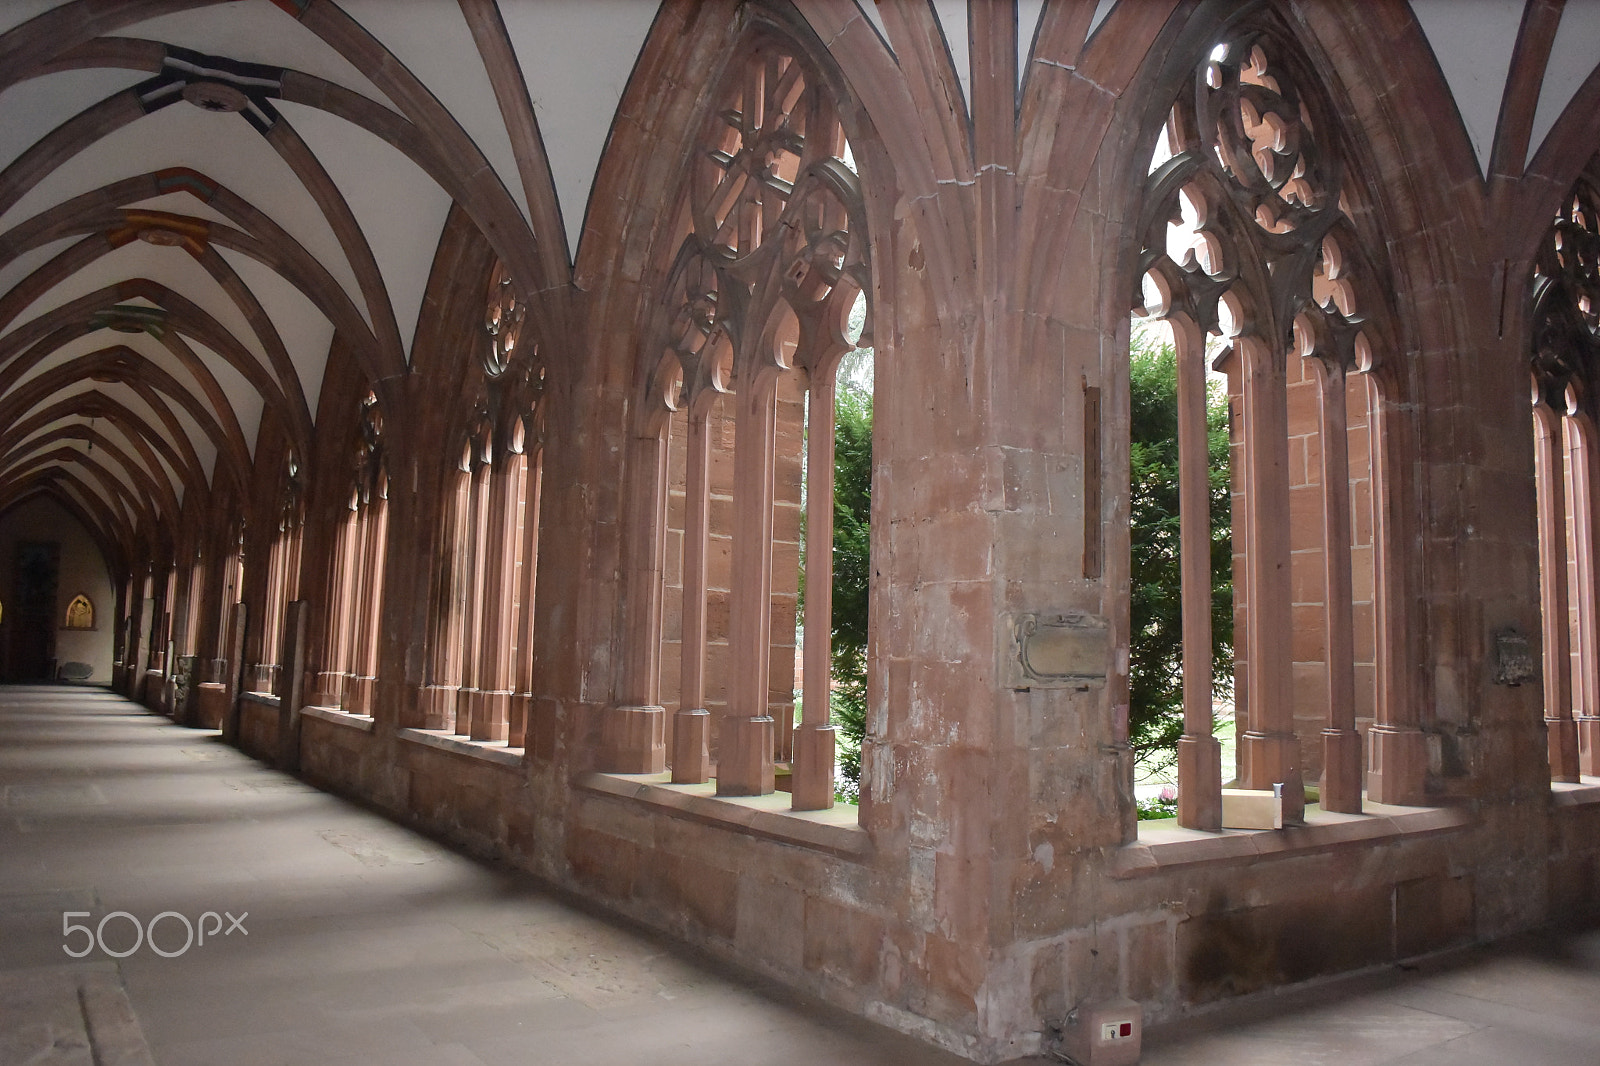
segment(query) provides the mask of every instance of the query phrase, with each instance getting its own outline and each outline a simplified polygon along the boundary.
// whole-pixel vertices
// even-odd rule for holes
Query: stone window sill
[[[282,701],[279,697],[266,693],[251,691],[245,691],[240,694],[241,701],[254,703],[275,708],[279,707]]]
[[[1464,828],[1478,823],[1475,813],[1464,807],[1419,808],[1393,806],[1366,801],[1363,815],[1324,812],[1314,805],[1308,806],[1305,825],[1276,830],[1225,830],[1215,833],[1184,829],[1171,822],[1140,822],[1138,842],[1122,847],[1112,854],[1110,874],[1118,879],[1158,875],[1193,866],[1211,864],[1249,864],[1264,859],[1323,851],[1338,846],[1410,839]]]
[[[506,768],[519,769],[523,766],[525,749],[521,747],[511,748],[503,742],[473,741],[448,731],[404,728],[396,733],[401,739],[424,746],[476,759]]]
[[[858,807],[840,803],[824,811],[793,811],[789,793],[781,792],[755,797],[716,797],[714,783],[687,785],[670,783],[670,771],[656,774],[589,773],[579,779],[578,787],[588,792],[633,801],[667,815],[857,860],[871,852],[870,836],[858,823]]]
[[[1600,777],[1585,776],[1577,783],[1551,782],[1551,805],[1558,807],[1573,807],[1600,803]]]
[[[336,725],[371,734],[375,726],[375,719],[370,716],[353,714],[336,708],[316,706],[301,707],[300,716],[314,718]]]

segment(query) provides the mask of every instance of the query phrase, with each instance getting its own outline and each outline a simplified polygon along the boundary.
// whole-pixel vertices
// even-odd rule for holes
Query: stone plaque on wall
[[[1494,683],[1513,687],[1533,682],[1539,677],[1529,640],[1513,625],[1496,632],[1494,636],[1496,656]]]
[[[1009,626],[1009,640],[1005,656],[1009,686],[1014,689],[1074,687],[1084,688],[1103,684],[1107,676],[1110,657],[1109,629],[1104,618],[1081,611],[1026,612],[1013,616]]]

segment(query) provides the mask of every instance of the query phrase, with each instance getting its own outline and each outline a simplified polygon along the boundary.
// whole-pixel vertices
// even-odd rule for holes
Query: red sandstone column
[[[1355,728],[1355,690],[1353,600],[1350,548],[1351,544],[1346,371],[1343,366],[1333,366],[1313,356],[1320,405],[1319,416],[1323,526],[1325,665],[1329,719],[1322,733],[1324,757],[1320,801],[1323,810],[1359,814],[1362,808],[1362,753],[1360,733]]]
[[[773,758],[774,721],[767,713],[771,634],[771,579],[776,411],[775,380],[769,376],[764,380],[748,381],[735,398],[737,404],[736,427],[730,652],[733,660],[727,715],[719,732],[717,792],[721,795],[765,795],[775,789]]]
[[[296,599],[284,605],[283,643],[280,658],[284,682],[279,704],[277,769],[296,773],[300,768],[301,713],[303,688],[300,681],[304,666],[308,605],[306,601]]]
[[[835,436],[835,384],[833,370],[823,378],[813,380],[807,396],[805,608],[803,641],[802,722],[794,740],[793,810],[827,809],[833,805],[836,731],[831,722],[831,676],[832,570]]]
[[[317,700],[319,705],[337,707],[343,687],[339,672],[342,668],[338,648],[344,601],[343,574],[345,553],[346,523],[340,520],[334,532],[326,602],[326,616],[323,634],[322,669],[317,678]]]
[[[469,736],[480,689],[481,644],[483,640],[488,513],[490,466],[482,462],[473,469],[470,496],[465,578],[466,594],[463,612],[463,634],[461,648],[461,680],[457,695],[454,728],[456,735]]]
[[[445,496],[441,526],[442,536],[437,551],[440,565],[443,569],[438,581],[440,590],[433,627],[432,658],[423,727],[429,729],[453,729],[455,700],[460,684],[458,660],[461,638],[461,613],[460,604],[463,567],[461,559],[465,537],[463,527],[470,482],[465,473],[459,474]]]
[[[239,728],[240,700],[243,688],[244,652],[246,644],[248,613],[247,604],[241,600],[232,606],[228,648],[229,666],[227,681],[227,702],[221,725],[222,738],[224,742],[237,745]]]
[[[1399,435],[1403,420],[1398,426],[1376,377],[1366,375],[1369,388],[1369,422],[1374,531],[1375,645],[1378,681],[1376,720],[1368,735],[1367,800],[1396,805],[1419,805],[1425,802],[1426,739],[1419,727],[1420,714],[1409,675],[1413,667],[1408,651],[1411,635],[1404,551],[1400,542],[1407,526],[1400,511],[1409,495],[1406,473],[1409,449]]]
[[[542,462],[538,452],[523,455],[520,472],[520,495],[518,507],[522,524],[522,533],[519,547],[517,643],[517,653],[512,682],[513,696],[507,741],[510,747],[525,747],[527,722],[532,699],[533,645],[535,630],[534,606],[538,574],[540,494],[542,483]]]
[[[1600,589],[1597,585],[1597,553],[1600,549],[1596,536],[1597,502],[1594,489],[1595,437],[1592,424],[1582,414],[1566,418],[1569,437],[1573,495],[1573,526],[1576,545],[1578,606],[1580,698],[1575,708],[1578,738],[1580,773],[1589,776],[1600,776]]]
[[[358,622],[355,627],[354,662],[357,713],[375,716],[374,701],[383,586],[382,581],[386,545],[387,513],[385,501],[375,494],[365,512],[362,522],[362,545],[360,591],[355,603]]]
[[[686,477],[682,592],[680,691],[679,709],[674,716],[672,772],[673,783],[702,783],[710,779],[709,714],[704,705],[706,638],[707,540],[709,533],[709,479],[710,439],[705,412],[687,418]]]
[[[1184,732],[1178,742],[1179,824],[1186,828],[1213,831],[1221,830],[1221,746],[1213,734],[1213,692],[1211,602],[1212,596],[1209,456],[1207,425],[1207,389],[1204,346],[1198,330],[1187,320],[1170,320],[1177,357],[1177,391],[1179,462],[1181,596],[1182,609]]]
[[[1290,573],[1286,385],[1283,362],[1256,339],[1238,341],[1242,360],[1247,491],[1246,497],[1249,555],[1247,561],[1248,659],[1250,667],[1249,727],[1242,739],[1249,775],[1246,787],[1265,790],[1282,783],[1286,823],[1303,819],[1304,790],[1294,726],[1290,643],[1292,631]]]
[[[634,440],[632,468],[647,473],[648,481],[629,496],[627,559],[627,624],[618,704],[606,708],[602,717],[600,769],[622,773],[659,773],[666,770],[665,711],[658,703],[662,601],[662,569],[664,561],[667,494],[668,439],[664,431]]]
[[[485,547],[483,620],[484,636],[480,641],[479,695],[471,725],[471,740],[505,741],[508,735],[511,688],[512,631],[515,619],[513,586],[518,514],[513,501],[518,492],[511,456],[502,456],[491,476]]]
[[[1572,683],[1567,563],[1567,534],[1561,416],[1542,403],[1535,406],[1537,493],[1545,710],[1551,778],[1555,781],[1577,781],[1579,777],[1577,726],[1572,718]]]

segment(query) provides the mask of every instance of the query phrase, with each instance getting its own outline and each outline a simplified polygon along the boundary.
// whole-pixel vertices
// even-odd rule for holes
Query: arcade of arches
[[[674,0],[611,3],[541,0],[19,0],[0,11],[0,665],[9,680],[55,670],[72,638],[108,640],[115,689],[315,782],[516,864],[672,935],[984,1062],[1085,1043],[1079,1022],[1111,1003],[1158,1023],[1228,998],[1600,912],[1600,42],[1596,0]],[[1182,571],[1182,699],[1175,820],[1138,822],[1130,734],[1130,330],[1169,333],[1176,355],[1178,510],[1167,536]],[[835,397],[868,381],[873,399],[866,706],[855,803],[835,798],[836,768],[856,748],[834,720]],[[1232,572],[1213,566],[1212,481],[1224,475],[1231,503]],[[1213,670],[1213,586],[1232,585],[1232,664]],[[1227,473],[1210,467],[1207,396],[1229,403]],[[1241,829],[1264,806],[1284,828]],[[80,555],[112,577],[91,587]]]

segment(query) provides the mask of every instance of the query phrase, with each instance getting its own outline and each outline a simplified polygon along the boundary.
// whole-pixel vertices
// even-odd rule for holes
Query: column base
[[[1275,784],[1283,784],[1283,821],[1285,825],[1303,824],[1305,803],[1304,784],[1299,758],[1299,740],[1294,734],[1257,732],[1252,730],[1245,733],[1241,743],[1248,752],[1247,764],[1250,768],[1250,776],[1246,783],[1248,789],[1270,791]]]
[[[792,787],[792,810],[819,810],[831,808],[834,803],[834,773],[837,729],[831,725],[809,725],[802,723],[795,731],[793,736],[794,756]]]
[[[1221,750],[1219,741],[1213,736],[1184,734],[1177,742],[1178,790],[1178,823],[1185,828],[1214,832],[1221,831]]]
[[[1323,771],[1320,790],[1320,806],[1325,811],[1360,814],[1362,810],[1362,738],[1358,731],[1327,728],[1322,731],[1323,749]]]
[[[504,742],[508,738],[511,691],[480,691],[474,703],[470,740],[486,742]]]
[[[508,746],[515,748],[526,747],[527,727],[532,699],[531,695],[526,693],[513,693],[510,702],[507,742]]]
[[[342,708],[349,713],[373,716],[374,692],[376,677],[352,676],[347,679],[342,699]]]
[[[1580,774],[1586,776],[1600,776],[1600,717],[1592,716],[1579,716],[1575,719],[1577,732]]]
[[[1545,721],[1547,729],[1549,758],[1552,781],[1576,783],[1579,779],[1580,761],[1577,723],[1570,717],[1553,718],[1546,716]]]
[[[1377,725],[1369,731],[1369,765],[1367,775],[1367,798],[1372,802],[1404,806],[1426,806],[1425,784],[1428,761],[1426,736],[1420,730]]]
[[[711,780],[711,767],[709,749],[710,717],[708,710],[697,708],[677,711],[673,716],[672,782],[678,784],[700,784]]]
[[[422,690],[419,700],[423,715],[422,728],[436,730],[450,729],[453,725],[457,687],[442,685],[429,685]]]
[[[317,702],[319,706],[334,707],[341,707],[345,681],[345,675],[339,672],[327,671],[317,673],[316,682]]]
[[[756,717],[726,717],[722,719],[716,794],[724,796],[768,795],[775,791],[773,751],[775,724],[770,716]]]
[[[641,774],[660,773],[666,769],[665,733],[665,709],[659,706],[617,706],[604,709],[601,727],[600,769],[605,772]]]
[[[457,736],[470,737],[471,729],[479,689],[464,685],[457,689],[456,694],[453,723],[450,727]]]

